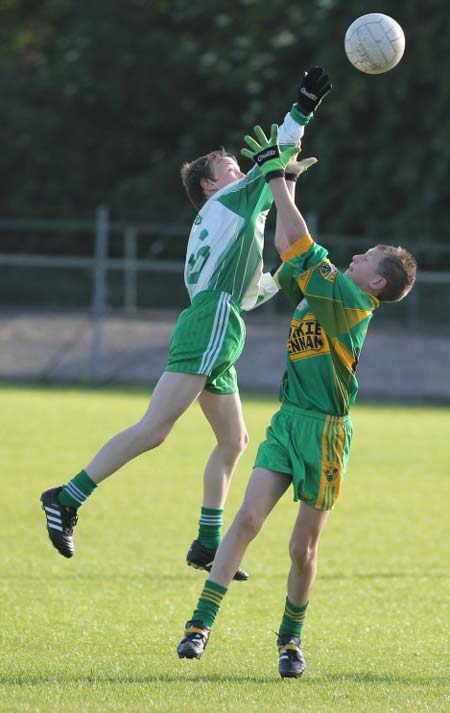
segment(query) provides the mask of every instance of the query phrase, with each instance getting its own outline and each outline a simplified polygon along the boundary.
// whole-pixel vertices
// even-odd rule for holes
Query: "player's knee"
[[[244,503],[241,507],[236,516],[236,524],[240,532],[245,534],[249,539],[253,539],[258,533],[261,528],[263,521],[255,509],[249,506]]]
[[[238,435],[235,442],[235,447],[236,451],[240,454],[246,449],[249,443],[249,436],[247,430],[243,429]]]
[[[218,444],[224,454],[225,458],[231,463],[234,463],[241,455],[248,445],[249,439],[246,429],[232,434],[225,439],[219,440]]]
[[[249,436],[247,431],[244,427],[236,436],[234,440],[234,446],[236,453],[240,454],[246,449],[249,443]]]
[[[145,427],[145,423],[141,423],[137,424],[136,431],[136,436],[139,441],[142,452],[154,449],[162,444],[166,439],[171,429],[163,428],[164,427],[150,429]]]
[[[292,539],[290,542],[289,547],[290,556],[292,563],[302,570],[306,568],[310,563],[314,561],[317,555],[317,546],[307,541],[300,541]]]
[[[167,433],[163,432],[156,432],[148,439],[148,443],[147,450],[150,450],[159,446],[163,444],[167,437]]]

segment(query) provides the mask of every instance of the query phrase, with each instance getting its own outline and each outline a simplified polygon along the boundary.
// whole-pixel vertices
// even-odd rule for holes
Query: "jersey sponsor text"
[[[308,315],[307,318],[300,320],[293,319],[291,323],[288,344],[288,352],[291,360],[293,361],[318,354],[322,354],[329,353],[329,344],[320,324],[313,315]]]

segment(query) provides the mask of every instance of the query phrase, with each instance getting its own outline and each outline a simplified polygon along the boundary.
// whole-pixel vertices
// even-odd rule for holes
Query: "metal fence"
[[[91,377],[95,380],[102,353],[102,322],[104,315],[116,312],[132,316],[148,308],[166,308],[181,309],[187,305],[187,295],[183,284],[184,254],[190,226],[149,223],[129,223],[112,221],[108,207],[100,206],[93,221],[67,220],[24,220],[0,219],[0,304],[17,308],[80,310],[89,321],[92,335],[91,352]],[[415,288],[407,299],[383,312],[381,319],[416,330],[419,324],[447,331],[450,325],[450,247],[441,243],[408,246],[418,258],[419,266],[437,265],[448,269],[420,269]],[[346,264],[354,253],[367,249],[374,241],[361,238],[321,235],[319,240],[326,246],[337,264]],[[270,315],[285,312],[291,307],[279,296],[259,309]],[[265,259],[268,269],[277,263],[277,257],[268,236]]]
[[[100,206],[94,220],[28,220],[0,219],[0,303],[22,305],[80,307],[90,309],[94,315],[100,315],[109,309],[119,308],[131,313],[141,308],[169,306],[175,308],[185,307],[187,298],[181,276],[184,268],[184,251],[190,226],[150,223],[128,223],[112,221],[108,207]],[[417,284],[398,316],[412,326],[417,325],[422,314],[427,313],[427,321],[438,322],[450,311],[441,309],[450,295],[450,247],[444,243],[429,243],[409,246],[425,269],[419,269]],[[374,241],[363,238],[323,235],[319,239],[330,249],[334,262],[345,265],[353,253],[367,249]],[[268,237],[265,258],[269,268],[276,264],[278,259]],[[270,311],[282,310],[282,303],[275,301],[268,303],[264,309]],[[426,269],[430,265],[448,266],[448,270]],[[172,257],[166,258],[163,252],[168,252]],[[84,248],[80,256],[80,242]]]

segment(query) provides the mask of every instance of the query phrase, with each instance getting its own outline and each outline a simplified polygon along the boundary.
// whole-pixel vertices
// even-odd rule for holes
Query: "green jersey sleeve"
[[[285,294],[293,305],[298,305],[304,296],[299,286],[299,284],[292,265],[288,263],[283,263],[276,272],[274,276],[284,294]]]

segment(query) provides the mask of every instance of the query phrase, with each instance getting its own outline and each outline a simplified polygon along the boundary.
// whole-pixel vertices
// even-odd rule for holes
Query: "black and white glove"
[[[298,91],[297,101],[293,108],[293,112],[297,111],[302,117],[309,117],[317,108],[325,96],[331,91],[332,87],[328,76],[322,67],[315,66],[306,71],[303,79]]]

